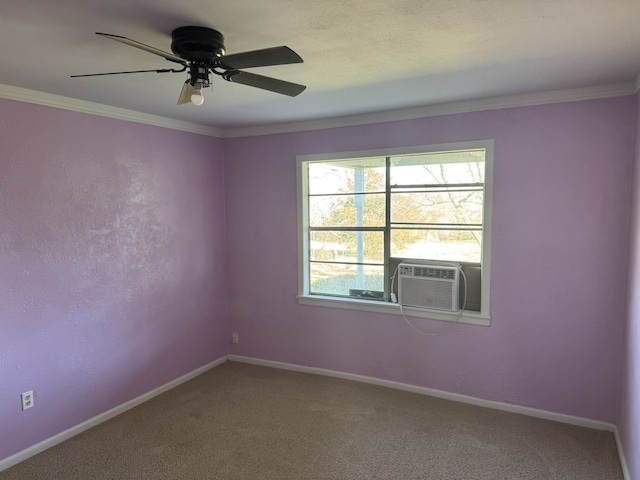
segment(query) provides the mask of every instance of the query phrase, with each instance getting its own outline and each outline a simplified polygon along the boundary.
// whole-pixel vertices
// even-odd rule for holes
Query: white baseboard
[[[617,427],[614,427],[614,433],[620,461],[623,474],[624,480],[631,480],[630,472],[629,472],[623,447],[619,434]]]
[[[480,399],[464,395],[365,376],[323,369],[235,355],[230,355],[220,358],[149,392],[116,407],[0,461],[0,472],[85,431],[190,380],[203,373],[228,361],[232,361],[306,373],[315,374],[376,385],[459,402],[489,408],[595,429],[609,431],[614,433],[624,477],[625,480],[631,480],[617,427],[615,425],[604,422],[499,402]]]
[[[486,400],[464,395],[423,387],[354,374],[340,372],[318,368],[285,363],[235,355],[229,355],[227,360],[256,365],[327,376],[381,386],[454,401],[539,418],[589,428],[614,432],[617,431],[615,425],[609,423],[527,407],[509,404],[501,402]]]
[[[0,461],[0,472],[27,459],[43,451],[79,434],[126,411],[139,405],[181,384],[186,382],[207,371],[226,362],[228,356],[224,356],[191,372],[186,374],[142,395],[64,431]]]

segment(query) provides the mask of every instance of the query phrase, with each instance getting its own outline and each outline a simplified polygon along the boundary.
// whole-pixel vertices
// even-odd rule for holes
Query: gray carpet
[[[148,402],[0,473],[0,480],[91,479],[341,479],[435,479],[602,480],[623,478],[612,433],[577,427],[350,381],[230,362],[216,368]]]

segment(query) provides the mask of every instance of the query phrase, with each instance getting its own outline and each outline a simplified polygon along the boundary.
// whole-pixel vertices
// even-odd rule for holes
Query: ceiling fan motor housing
[[[224,36],[219,32],[210,28],[194,26],[187,26],[175,29],[172,33],[172,38],[171,49],[174,54],[186,60],[210,60],[224,55]]]

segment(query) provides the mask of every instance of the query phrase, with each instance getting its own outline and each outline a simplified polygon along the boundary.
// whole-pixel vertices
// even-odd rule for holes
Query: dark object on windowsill
[[[380,291],[369,290],[357,289],[349,289],[349,296],[360,298],[363,298],[379,300],[383,300],[384,296],[384,292]]]

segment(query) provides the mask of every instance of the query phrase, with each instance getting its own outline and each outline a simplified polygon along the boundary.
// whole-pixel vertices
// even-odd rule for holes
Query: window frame
[[[490,139],[472,141],[368,150],[299,155],[296,156],[298,226],[298,291],[297,298],[299,304],[408,316],[486,326],[490,326],[491,246],[494,141]],[[313,162],[365,158],[423,154],[474,149],[485,149],[485,171],[483,213],[481,271],[481,312],[464,310],[461,316],[458,312],[447,312],[407,307],[389,302],[348,297],[340,297],[310,294],[309,277],[309,241],[308,180],[308,164]]]

